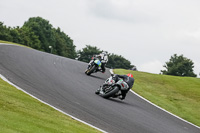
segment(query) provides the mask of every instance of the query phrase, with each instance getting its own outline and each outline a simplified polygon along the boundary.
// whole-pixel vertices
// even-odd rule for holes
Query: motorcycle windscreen
[[[93,61],[99,66],[101,66],[101,62],[102,61],[98,60]]]

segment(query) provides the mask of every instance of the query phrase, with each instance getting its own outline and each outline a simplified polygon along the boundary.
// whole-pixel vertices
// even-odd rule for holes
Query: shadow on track
[[[123,101],[119,99],[116,99],[116,98],[108,98],[108,99],[104,98],[105,100],[109,100],[109,101],[115,102],[126,106],[130,106],[130,107],[137,107],[137,108],[142,108],[140,106],[138,106],[132,103],[129,103],[129,102],[123,100]],[[101,96],[100,96],[101,97]],[[103,98],[103,97],[102,98]]]
[[[105,78],[100,77],[93,75],[87,75],[85,76],[89,76],[97,79],[106,80]]]

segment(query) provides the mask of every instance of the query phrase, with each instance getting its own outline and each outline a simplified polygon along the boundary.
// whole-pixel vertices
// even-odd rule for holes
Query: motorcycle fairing
[[[98,60],[93,61],[99,66],[101,66],[101,62],[102,61]]]

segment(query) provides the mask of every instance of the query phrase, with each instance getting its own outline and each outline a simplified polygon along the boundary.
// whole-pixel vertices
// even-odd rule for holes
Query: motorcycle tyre
[[[119,87],[115,86],[112,90],[105,94],[106,93],[101,94],[102,97],[107,99],[108,98],[113,96],[119,91]]]
[[[95,65],[93,66],[91,66],[93,67],[85,72],[87,75],[89,75],[94,72],[95,69],[97,69]]]

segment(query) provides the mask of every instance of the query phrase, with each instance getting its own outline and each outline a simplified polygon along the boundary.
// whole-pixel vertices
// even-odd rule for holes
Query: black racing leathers
[[[119,79],[119,78],[123,79],[128,85],[130,87],[126,90],[121,90],[122,94],[122,99],[124,99],[125,98],[127,93],[132,87],[134,83],[134,78],[130,77],[126,75],[119,75],[115,74],[113,77],[116,83]]]

